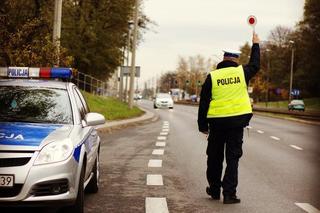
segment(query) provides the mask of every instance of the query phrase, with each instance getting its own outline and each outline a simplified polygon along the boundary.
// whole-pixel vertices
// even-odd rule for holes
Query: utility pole
[[[268,107],[269,95],[269,83],[270,67],[270,49],[266,49],[267,54],[268,52],[267,58],[268,56],[268,61],[266,75],[266,85],[267,83],[266,88],[266,107]]]
[[[53,42],[56,48],[57,60],[55,63],[55,66],[59,66],[60,58],[59,60],[60,49],[60,45],[61,29],[61,25],[62,7],[62,0],[55,0],[54,18],[53,29]]]
[[[133,107],[133,100],[134,88],[135,70],[135,66],[136,48],[136,44],[138,29],[138,12],[139,14],[138,8],[139,4],[139,0],[135,0],[135,5],[134,24],[133,35],[132,50],[131,65],[130,80],[130,84],[129,103],[129,109],[132,109]]]
[[[120,66],[119,72],[119,76],[120,80],[119,85],[119,93],[118,95],[120,100],[123,101],[123,70]],[[123,48],[123,56],[124,60],[123,61],[123,65],[125,65],[125,48]]]
[[[130,52],[131,48],[130,42],[131,34],[131,25],[134,23],[132,21],[128,22],[128,24],[129,29],[128,32],[127,49],[126,66],[129,67]],[[128,77],[129,73],[126,73],[125,78],[125,92],[123,96],[124,96],[123,99],[126,103],[127,102],[128,90]]]
[[[293,77],[293,73],[294,57],[294,44],[295,42],[291,40],[288,42],[292,44],[292,50],[291,59],[291,63],[290,78],[290,83],[289,98],[289,103],[292,99],[292,91]]]

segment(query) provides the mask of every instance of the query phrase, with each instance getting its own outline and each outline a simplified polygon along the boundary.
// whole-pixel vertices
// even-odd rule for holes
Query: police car
[[[83,212],[84,190],[94,193],[98,191],[99,175],[99,159],[100,139],[95,128],[96,125],[105,123],[104,116],[90,111],[79,89],[72,82],[53,80],[48,78],[70,80],[73,71],[69,68],[51,68],[3,67],[0,70],[0,206],[20,205],[64,205],[67,212]]]

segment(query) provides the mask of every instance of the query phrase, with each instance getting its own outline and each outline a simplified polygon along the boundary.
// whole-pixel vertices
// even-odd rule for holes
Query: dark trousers
[[[243,128],[241,127],[237,128],[218,130],[211,130],[208,138],[207,157],[207,179],[210,186],[213,191],[220,190],[221,185],[223,188],[223,196],[236,195],[236,188],[238,184],[238,164],[239,160],[242,155],[243,132]],[[221,180],[223,167],[224,153],[225,149],[226,161],[226,167],[224,176],[222,182]]]

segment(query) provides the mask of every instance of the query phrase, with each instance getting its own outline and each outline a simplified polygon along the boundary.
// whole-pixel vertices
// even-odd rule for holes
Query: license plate
[[[14,183],[14,176],[12,175],[0,175],[0,187],[13,187]]]

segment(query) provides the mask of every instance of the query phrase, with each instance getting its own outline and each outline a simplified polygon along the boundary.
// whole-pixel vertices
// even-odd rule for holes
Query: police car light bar
[[[67,79],[71,79],[72,75],[72,69],[70,68],[55,67],[51,68],[44,68],[24,67],[0,67],[0,77],[13,78],[54,78]]]

